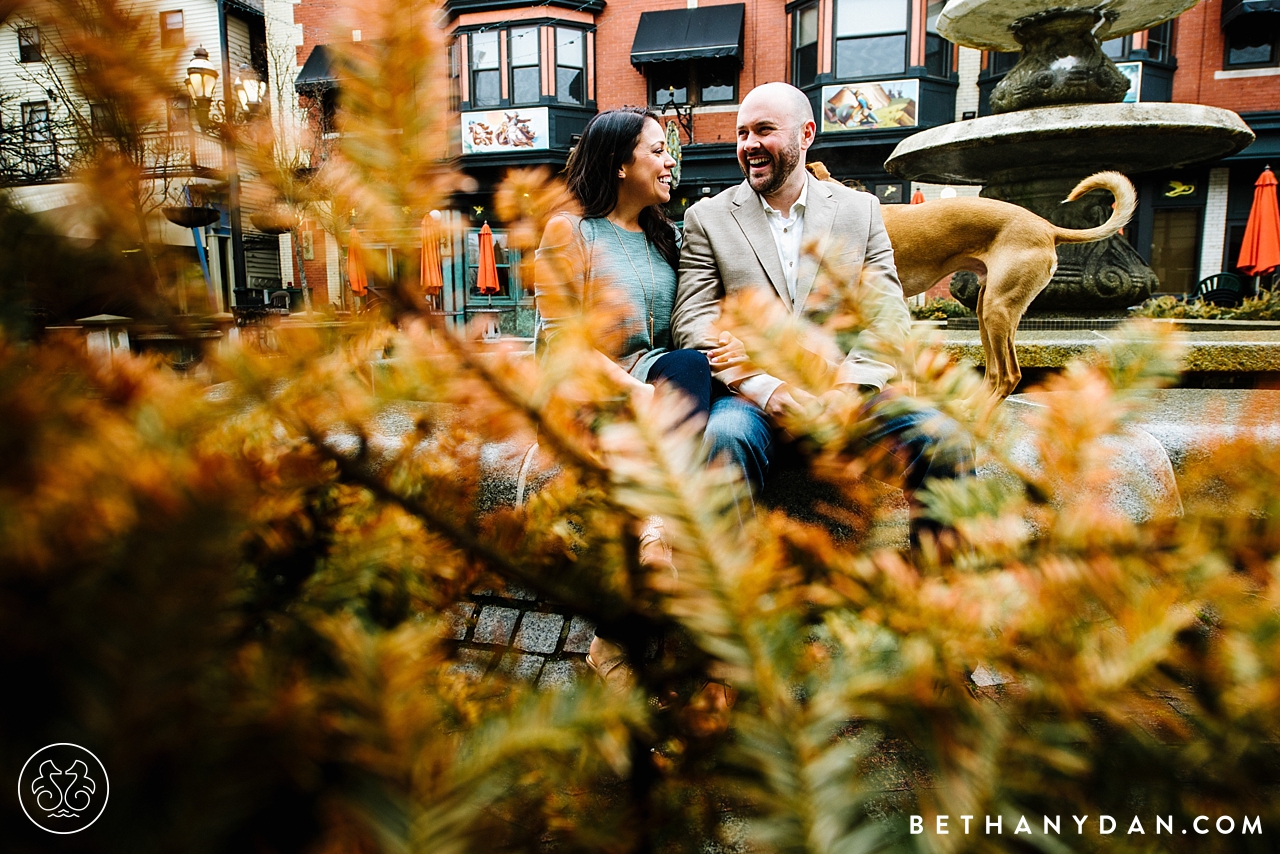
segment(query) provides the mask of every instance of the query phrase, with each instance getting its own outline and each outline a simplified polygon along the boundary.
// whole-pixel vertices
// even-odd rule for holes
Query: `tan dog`
[[[1114,210],[1104,224],[1088,229],[1064,229],[1019,206],[998,200],[972,197],[943,199],[915,205],[884,205],[881,210],[905,297],[923,293],[946,276],[964,270],[976,273],[982,281],[977,306],[980,335],[986,359],[986,380],[993,392],[1003,398],[1013,391],[1022,377],[1014,347],[1014,333],[1029,304],[1048,284],[1057,266],[1056,244],[1096,242],[1116,234],[1133,216],[1137,200],[1132,183],[1120,173],[1107,171],[1083,179],[1065,199],[1071,202],[1096,189],[1109,190],[1115,198]],[[806,166],[819,180],[834,180],[821,162],[813,162]]]

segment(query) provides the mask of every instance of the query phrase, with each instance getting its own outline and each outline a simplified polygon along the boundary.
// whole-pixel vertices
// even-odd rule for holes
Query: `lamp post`
[[[693,141],[693,112],[694,108],[692,104],[679,104],[675,98],[675,86],[668,86],[668,100],[661,105],[660,115],[664,117],[669,110],[673,111],[681,128],[685,130],[691,145]]]
[[[219,3],[220,33],[223,71],[220,75],[202,45],[195,50],[184,81],[190,97],[195,118],[203,130],[216,132],[221,143],[228,180],[228,216],[231,232],[233,278],[231,298],[236,288],[244,288],[249,286],[242,225],[240,180],[234,142],[228,139],[225,126],[234,119],[235,101],[229,108],[224,100],[214,100],[218,78],[230,79],[226,25],[221,3]],[[233,86],[235,97],[242,102],[245,113],[251,115],[260,107],[267,86],[254,71],[242,69]]]

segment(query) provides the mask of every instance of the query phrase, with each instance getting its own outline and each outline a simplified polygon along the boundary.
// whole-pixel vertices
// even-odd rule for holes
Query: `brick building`
[[[528,335],[532,312],[527,283],[519,281],[519,259],[503,245],[504,236],[489,207],[491,189],[511,165],[562,166],[577,133],[597,110],[646,103],[675,126],[681,145],[682,177],[670,208],[679,220],[686,206],[742,180],[735,158],[734,121],[739,98],[757,84],[775,80],[791,81],[810,96],[820,126],[813,152],[838,178],[858,180],[885,203],[906,202],[917,188],[933,199],[942,187],[910,184],[885,172],[882,164],[899,141],[918,130],[987,113],[989,93],[1016,61],[1016,55],[983,53],[949,44],[934,29],[943,0],[635,0],[444,0],[443,24],[452,33],[452,96],[459,113],[460,163],[477,181],[478,191],[445,213],[462,231],[445,258],[451,286],[445,307],[464,314],[474,305],[475,234],[483,220],[496,227],[504,292],[489,302],[510,310],[503,329]],[[1251,148],[1219,163],[1174,172],[1135,176],[1142,207],[1126,235],[1157,272],[1166,291],[1185,291],[1202,277],[1233,267],[1258,171],[1280,145],[1280,13],[1269,0],[1206,0],[1177,20],[1103,45],[1107,53],[1134,79],[1133,100],[1197,102],[1237,110],[1259,136]],[[294,9],[305,39],[298,53],[304,77],[324,39],[333,38],[333,3],[303,0]],[[358,9],[348,9],[353,38],[360,38]],[[317,252],[317,274],[335,275]]]

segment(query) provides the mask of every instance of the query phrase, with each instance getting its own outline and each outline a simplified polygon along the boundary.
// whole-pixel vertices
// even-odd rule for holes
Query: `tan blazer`
[[[910,318],[898,279],[891,248],[880,214],[879,201],[872,195],[808,176],[808,192],[802,237],[805,245],[817,244],[818,264],[803,256],[797,278],[795,303],[790,299],[776,245],[759,196],[746,181],[686,210],[683,241],[672,327],[675,347],[707,350],[717,346],[713,326],[720,313],[720,302],[725,296],[748,288],[768,288],[789,311],[811,315],[823,309],[813,291],[819,264],[840,281],[866,290],[858,299],[874,302],[870,326],[856,337],[847,353],[834,350],[834,345],[821,354],[832,363],[837,383],[882,387],[896,372],[892,366],[870,358],[865,352],[880,346],[900,351],[910,327]],[[734,368],[715,374],[730,387],[763,370]]]

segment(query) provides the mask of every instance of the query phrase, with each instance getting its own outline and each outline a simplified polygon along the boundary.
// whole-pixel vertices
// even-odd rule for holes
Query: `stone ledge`
[[[1184,333],[1183,338],[1188,348],[1182,369],[1189,373],[1234,371],[1244,373],[1280,371],[1280,329],[1242,328],[1226,331],[1198,329]],[[1020,365],[1026,368],[1061,368],[1074,359],[1097,350],[1118,337],[1113,330],[1020,330],[1015,335],[1014,342]],[[979,334],[976,330],[942,329],[940,335],[943,348],[953,356],[980,366],[986,364]]]

